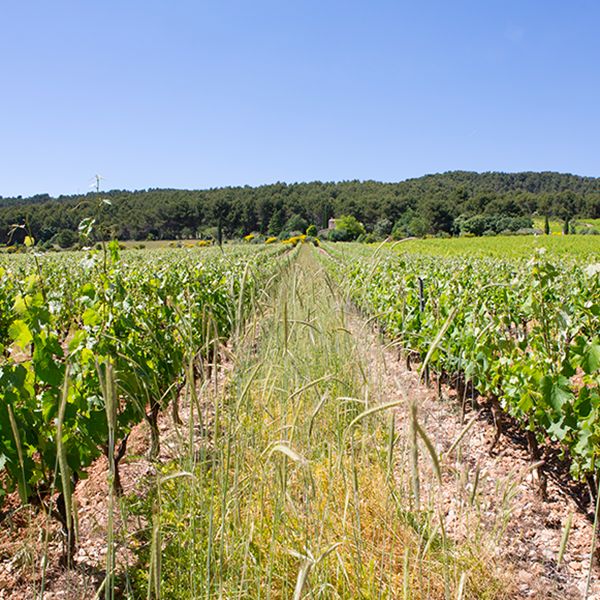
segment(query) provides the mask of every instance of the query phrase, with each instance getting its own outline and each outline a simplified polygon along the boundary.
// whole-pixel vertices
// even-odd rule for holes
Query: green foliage
[[[470,233],[476,236],[488,234],[498,234],[506,232],[516,232],[523,229],[529,229],[533,228],[533,222],[531,218],[522,216],[514,217],[499,215],[477,215],[467,218],[459,217],[456,221],[456,225],[461,233]]]
[[[529,260],[513,259],[488,258],[470,256],[467,252],[443,258],[408,254],[406,244],[401,246],[402,255],[382,254],[375,263],[371,254],[358,249],[346,250],[337,274],[341,281],[352,281],[351,296],[364,309],[377,317],[383,330],[407,351],[417,354],[422,361],[427,355],[430,368],[440,376],[462,383],[462,389],[471,384],[483,397],[497,399],[504,410],[543,441],[548,437],[558,442],[571,455],[573,475],[583,476],[596,470],[600,454],[600,268],[597,263],[586,267],[587,261],[553,260],[542,247]],[[496,241],[465,240],[469,243],[492,244]],[[420,297],[419,280],[424,280],[424,298]],[[443,240],[442,244],[464,240]],[[422,247],[435,240],[427,240]]]
[[[514,237],[502,236],[496,237],[492,240],[468,235],[446,239],[433,238],[414,240],[405,240],[398,248],[408,255],[454,258],[468,257],[489,258],[499,258],[505,260],[530,259],[538,249],[542,249],[555,261],[576,262],[580,264],[600,262],[600,246],[595,239],[584,236],[563,236],[559,232],[550,236],[518,236]]]
[[[273,212],[268,224],[268,234],[272,236],[279,236],[283,231],[285,223],[285,218],[284,211],[281,207]]]
[[[396,222],[392,231],[392,238],[397,240],[409,237],[423,237],[428,233],[429,229],[428,223],[425,217],[418,215],[413,209],[408,209]]]
[[[317,227],[313,224],[312,224],[307,227],[306,231],[306,235],[310,237],[315,237],[319,234],[318,233]]]
[[[146,251],[121,256],[121,246],[115,241],[85,254],[54,255],[53,259],[41,262],[33,252],[0,268],[0,465],[4,473],[0,481],[0,498],[17,488],[24,502],[32,497],[45,498],[55,484],[60,492],[64,481],[80,479],[93,460],[107,450],[108,428],[105,408],[107,371],[115,372],[115,392],[119,400],[115,423],[115,440],[124,440],[134,424],[148,418],[148,409],[165,409],[177,394],[177,385],[184,380],[190,361],[208,361],[212,343],[226,340],[248,312],[257,283],[268,275],[280,250],[245,248],[224,254],[217,250],[198,249]],[[65,478],[56,470],[59,441],[70,472]],[[61,440],[57,440],[56,420],[59,406],[65,400]],[[201,253],[202,260],[190,260],[195,252]]]
[[[28,221],[32,236],[42,244],[63,230],[77,231],[78,225],[86,219],[95,219],[92,242],[117,238],[122,240],[175,239],[194,237],[200,229],[215,228],[215,237],[241,237],[252,231],[277,235],[284,229],[292,231],[285,223],[294,216],[324,228],[332,215],[352,214],[370,230],[382,237],[388,235],[389,223],[394,223],[397,238],[456,231],[454,220],[461,216],[496,215],[515,217],[547,214],[556,218],[600,218],[600,193],[597,179],[554,173],[476,173],[458,171],[392,183],[383,183],[371,181],[319,182],[291,184],[278,183],[254,188],[248,186],[205,190],[154,189],[134,192],[116,190],[77,196],[64,196],[54,199],[45,194],[27,198],[0,198],[0,244],[9,242],[9,231],[12,225]],[[14,231],[11,242],[22,244],[26,231]]]
[[[297,214],[293,214],[286,222],[284,228],[286,231],[293,232],[297,232],[304,233],[308,226],[308,222],[301,216]]]
[[[392,221],[385,217],[378,220],[375,224],[373,229],[373,233],[378,237],[382,239],[390,235],[392,231],[394,225]]]
[[[53,241],[57,244],[62,248],[66,249],[71,247],[78,243],[79,238],[77,234],[73,231],[66,229],[62,229],[59,233],[54,236]]]
[[[344,215],[336,219],[336,225],[334,230],[330,234],[329,239],[332,241],[351,241],[366,233],[364,226],[352,215]]]

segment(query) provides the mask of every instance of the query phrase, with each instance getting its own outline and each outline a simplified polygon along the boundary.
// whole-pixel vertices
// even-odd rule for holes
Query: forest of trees
[[[153,189],[138,191],[110,191],[52,198],[46,194],[25,198],[0,198],[0,244],[19,243],[26,234],[24,229],[13,226],[26,224],[33,237],[42,242],[59,244],[65,247],[77,242],[79,225],[85,219],[95,219],[94,231],[97,237],[125,240],[172,239],[203,237],[239,237],[254,232],[271,235],[303,230],[311,224],[318,229],[326,228],[329,218],[350,215],[362,222],[367,232],[380,237],[394,232],[399,236],[434,234],[449,235],[468,232],[476,235],[531,226],[531,216],[537,215],[568,220],[578,217],[600,218],[600,178],[586,177],[551,172],[485,173],[455,171],[392,183],[383,183],[372,181],[318,182],[218,188],[202,190]]]

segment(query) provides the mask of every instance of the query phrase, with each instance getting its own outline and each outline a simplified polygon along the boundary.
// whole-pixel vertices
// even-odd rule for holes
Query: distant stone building
[[[328,229],[331,230],[335,229],[336,225],[336,219],[334,218],[330,218],[328,221]]]

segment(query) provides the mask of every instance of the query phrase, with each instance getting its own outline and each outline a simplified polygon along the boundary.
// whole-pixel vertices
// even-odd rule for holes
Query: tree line
[[[276,236],[290,232],[301,231],[314,224],[317,230],[326,229],[330,218],[350,214],[364,225],[366,233],[376,236],[395,234],[401,236],[433,234],[452,235],[464,232],[480,235],[484,233],[520,229],[531,225],[531,216],[538,215],[570,221],[574,218],[600,218],[600,179],[552,172],[484,173],[455,171],[392,183],[369,181],[317,182],[217,188],[201,190],[152,189],[135,191],[114,190],[53,198],[46,194],[29,197],[0,198],[0,244],[20,243],[28,232],[39,241],[67,246],[77,241],[80,223],[94,219],[94,235],[98,238],[127,240],[176,239],[204,237],[225,238],[241,237],[252,232]]]

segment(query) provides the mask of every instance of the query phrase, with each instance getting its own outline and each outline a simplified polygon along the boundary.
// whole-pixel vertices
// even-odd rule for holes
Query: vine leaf
[[[13,339],[14,343],[22,349],[24,349],[33,341],[33,336],[27,324],[22,320],[16,320],[9,326],[9,336]]]
[[[589,348],[584,355],[581,365],[586,374],[591,374],[597,371],[600,367],[600,344],[590,344]]]
[[[567,383],[566,377],[558,377],[558,381],[554,381],[551,376],[544,376],[542,379],[541,386],[544,399],[554,410],[558,412],[562,411],[563,406],[572,399],[572,393],[562,384]]]

